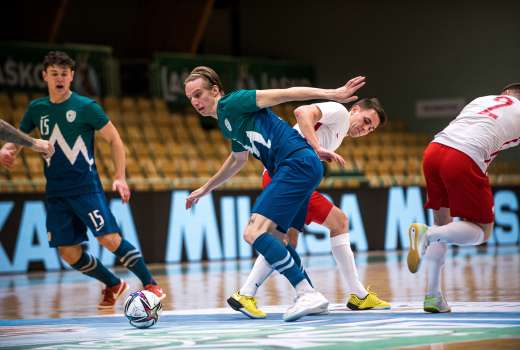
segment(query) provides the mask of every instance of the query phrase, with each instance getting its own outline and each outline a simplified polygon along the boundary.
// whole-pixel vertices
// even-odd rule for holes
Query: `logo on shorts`
[[[232,128],[230,123],[228,119],[226,118],[224,121],[224,123],[226,127],[229,131],[232,131]]]
[[[52,239],[52,235],[51,232],[47,232],[48,238],[49,243]]]
[[[66,112],[66,118],[68,122],[72,123],[76,118],[76,111],[72,110],[70,110]]]

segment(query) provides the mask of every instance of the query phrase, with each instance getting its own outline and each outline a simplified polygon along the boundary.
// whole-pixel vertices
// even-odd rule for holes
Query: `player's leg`
[[[451,311],[441,291],[440,280],[441,273],[445,263],[445,258],[447,250],[447,244],[442,242],[434,242],[429,244],[424,257],[427,270],[427,290],[423,306],[424,310],[428,312],[447,312]],[[434,222],[435,226],[441,226],[446,225],[452,222],[452,219],[449,208],[439,208],[439,210],[434,210]]]
[[[435,164],[437,168],[435,182],[441,182],[445,192],[443,195],[446,199],[434,206],[429,206],[434,209],[445,208],[450,208],[450,215],[461,217],[465,221],[453,222],[439,226],[427,227],[423,224],[414,224],[410,226],[411,246],[417,247],[416,255],[412,255],[412,269],[413,273],[413,267],[418,267],[422,255],[429,243],[436,242],[459,245],[478,245],[488,240],[492,230],[494,218],[493,211],[493,197],[488,178],[468,156],[459,151],[449,148],[442,153],[439,161]],[[431,196],[430,184],[427,177],[428,202]],[[427,176],[426,165],[427,160],[425,151],[425,176]]]
[[[144,288],[145,289],[153,293],[161,300],[167,296],[162,289],[153,278],[146,264],[142,255],[137,248],[136,248],[128,241],[121,236],[118,228],[115,228],[116,232],[107,233],[96,237],[100,244],[117,256],[122,264],[136,275],[142,283]]]
[[[86,226],[75,214],[65,198],[54,198],[52,197],[47,199],[46,203],[47,207],[47,215],[46,224],[49,235],[49,246],[57,248],[60,255],[72,268],[88,276],[96,279],[103,283],[106,287],[103,291],[103,297],[98,307],[103,308],[113,307],[117,298],[128,288],[128,284],[116,276],[101,263],[98,259],[82,249],[80,243],[88,240],[86,233]]]
[[[360,281],[356,266],[353,252],[350,245],[350,239],[348,231],[348,217],[337,207],[331,204],[325,197],[321,196],[311,199],[312,205],[318,208],[324,208],[328,207],[328,203],[330,203],[330,209],[324,220],[319,214],[319,210],[310,210],[310,212],[315,213],[313,221],[319,222],[330,231],[331,250],[341,275],[350,292],[347,306],[353,310],[380,309],[387,309],[391,307],[389,303],[377,297],[375,293],[367,290]]]
[[[328,305],[328,301],[310,285],[301,269],[295,263],[291,254],[281,241],[269,234],[278,226],[285,230],[292,226],[295,217],[301,217],[302,225],[310,196],[322,177],[322,165],[311,150],[303,150],[294,158],[281,163],[271,183],[258,198],[252,210],[253,214],[244,234],[245,240],[252,244],[254,249],[264,256],[268,263],[280,273],[286,277],[296,290],[298,295],[295,303],[284,316],[284,320],[292,321],[311,313],[315,313],[317,308],[322,308],[324,303]]]
[[[158,298],[163,299],[165,295],[152,276],[148,268],[140,251],[120,235],[120,230],[114,217],[110,210],[104,193],[91,193],[75,197],[71,204],[75,209],[76,213],[91,230],[99,243],[118,257],[122,264],[136,275],[142,283],[144,288],[157,295]]]

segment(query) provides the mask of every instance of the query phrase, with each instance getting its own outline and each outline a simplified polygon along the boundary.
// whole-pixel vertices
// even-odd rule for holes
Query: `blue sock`
[[[151,284],[156,284],[155,280],[152,278],[151,274],[146,265],[144,259],[141,254],[131,243],[124,239],[122,239],[119,247],[113,252],[120,260],[122,264],[136,275],[141,281],[144,286]]]
[[[77,270],[90,277],[92,277],[104,283],[107,287],[111,287],[118,284],[122,281],[116,276],[101,263],[98,259],[91,255],[85,252],[84,251],[78,261],[70,266],[76,270]]]
[[[314,287],[307,273],[303,267],[303,265],[301,259],[295,249],[289,243],[286,247],[294,261],[297,266],[299,266],[303,273],[305,277],[311,286]]]
[[[303,273],[299,266],[296,265],[288,250],[282,242],[268,233],[264,233],[256,239],[253,244],[254,249],[264,256],[268,263],[280,273],[284,275],[294,287],[305,278]]]

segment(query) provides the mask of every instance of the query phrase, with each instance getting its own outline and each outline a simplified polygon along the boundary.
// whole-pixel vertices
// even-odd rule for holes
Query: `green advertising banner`
[[[112,57],[112,48],[99,46],[68,44],[62,45],[52,45],[40,43],[20,42],[0,42],[0,91],[37,91],[46,92],[46,85],[42,78],[42,62],[45,55],[52,50],[58,50],[66,52],[76,61],[76,68],[73,89],[81,94],[89,96],[101,96],[117,94],[119,92],[117,74],[117,70],[113,69],[114,61]]]
[[[284,88],[294,86],[308,86],[314,83],[314,71],[312,66],[298,63],[283,61],[252,59],[240,59],[224,56],[209,56],[182,54],[172,54],[162,53],[155,55],[151,68],[152,84],[152,91],[155,96],[161,97],[174,106],[181,106],[189,104],[184,94],[184,81],[194,67],[204,65],[213,68],[219,75],[227,92],[237,89],[255,89]]]

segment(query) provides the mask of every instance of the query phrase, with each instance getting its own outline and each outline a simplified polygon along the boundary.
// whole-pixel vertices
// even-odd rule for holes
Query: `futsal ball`
[[[152,327],[158,320],[162,309],[162,305],[159,298],[153,293],[145,290],[131,292],[125,301],[124,308],[125,315],[132,326],[142,329]]]

